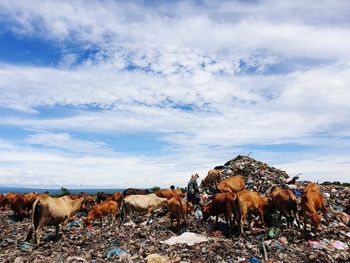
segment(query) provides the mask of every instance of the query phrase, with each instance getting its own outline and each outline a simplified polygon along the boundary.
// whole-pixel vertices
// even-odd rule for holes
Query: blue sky
[[[252,152],[251,156],[285,170],[291,175],[302,173],[303,179],[317,181],[332,180],[349,181],[350,167],[350,105],[350,4],[345,1],[272,1],[173,1],[169,3],[153,1],[0,1],[0,185],[9,185],[35,187],[103,187],[110,188],[185,185],[192,173],[197,172],[203,177],[209,169],[241,154]]]

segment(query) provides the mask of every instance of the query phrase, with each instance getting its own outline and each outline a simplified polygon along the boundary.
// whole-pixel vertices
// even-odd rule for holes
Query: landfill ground
[[[117,223],[112,227],[110,219],[106,220],[101,227],[98,220],[92,228],[84,228],[82,212],[75,216],[68,226],[63,236],[54,241],[54,227],[45,226],[40,246],[24,241],[31,225],[29,218],[25,218],[23,222],[13,222],[12,210],[0,211],[0,262],[149,262],[153,263],[166,262],[350,262],[350,244],[349,209],[350,187],[332,184],[320,185],[321,191],[326,200],[329,222],[322,220],[322,231],[311,231],[311,226],[307,224],[307,232],[297,225],[287,230],[285,219],[279,220],[277,214],[272,215],[270,225],[260,225],[258,218],[254,218],[250,226],[246,225],[244,235],[239,236],[227,236],[227,224],[220,221],[217,229],[213,218],[205,222],[193,215],[189,216],[186,227],[179,233],[175,227],[171,228],[169,216],[164,212],[157,215],[150,224],[146,224],[148,218],[134,215],[133,220],[123,224]],[[284,172],[248,157],[239,156],[222,166],[224,173],[232,175],[238,168],[246,174],[245,179],[251,189],[264,193],[268,187],[276,183],[282,183],[294,192],[300,203],[300,197],[307,182],[301,182],[293,180]],[[197,238],[204,237],[206,241],[192,245],[184,244],[176,244],[170,245],[161,242],[177,236],[184,242],[190,241],[195,242]],[[189,240],[184,238],[189,232],[193,233]]]
[[[255,226],[247,227],[244,237],[225,237],[226,225],[220,221],[219,229],[215,229],[215,224],[211,221],[206,222],[196,219],[193,215],[189,217],[187,227],[181,231],[194,232],[208,237],[208,241],[192,245],[178,244],[170,246],[160,242],[179,234],[176,228],[171,228],[168,215],[160,216],[149,225],[145,224],[146,218],[134,217],[136,224],[132,221],[122,225],[118,223],[112,226],[108,218],[101,227],[99,221],[90,229],[84,229],[81,215],[77,216],[70,224],[63,237],[57,240],[53,240],[54,228],[46,226],[41,244],[37,247],[32,243],[24,242],[30,226],[30,218],[25,218],[24,222],[13,222],[12,217],[12,211],[0,211],[0,262],[147,262],[146,257],[151,254],[162,255],[153,262],[264,262],[263,243],[265,248],[268,262],[350,262],[350,228],[343,223],[348,219],[338,216],[339,211],[334,208],[341,209],[339,203],[344,201],[344,197],[348,196],[350,188],[330,186],[321,187],[322,191],[330,194],[328,212],[331,217],[331,221],[328,226],[323,221],[323,230],[318,232],[304,231],[296,227],[286,230],[284,222],[275,222],[273,227],[263,227],[256,221]]]

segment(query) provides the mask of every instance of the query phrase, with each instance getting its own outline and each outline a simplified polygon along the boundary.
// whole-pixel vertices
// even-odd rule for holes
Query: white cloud
[[[1,1],[0,6],[0,20],[5,25],[3,30],[10,30],[24,38],[31,37],[48,40],[62,50],[62,58],[57,68],[0,64],[0,107],[13,109],[21,114],[8,114],[0,118],[0,125],[41,131],[23,139],[21,147],[5,140],[0,141],[0,149],[10,150],[2,160],[4,164],[0,184],[13,174],[14,185],[24,176],[28,182],[40,185],[40,180],[49,176],[48,185],[70,183],[77,186],[83,179],[86,184],[111,184],[115,186],[151,184],[163,182],[165,186],[190,173],[197,168],[201,171],[224,162],[240,151],[236,145],[292,143],[328,147],[342,151],[349,135],[350,35],[349,3],[345,1],[262,1],[251,3],[239,1],[207,1],[199,6],[194,2],[183,2],[152,5],[110,1]],[[134,133],[152,132],[159,133],[166,145],[154,160],[144,156],[138,157],[114,152],[103,141],[103,133]],[[307,161],[285,164],[292,171],[303,165],[313,175],[330,172],[316,157],[304,155]],[[67,116],[63,113],[55,117],[41,113],[42,106],[52,109],[73,108],[73,113]],[[93,49],[97,52],[88,56],[79,64],[79,54],[69,50],[71,43],[81,51]],[[71,136],[72,131],[97,134],[98,140],[92,141]],[[335,173],[342,179],[349,170],[348,166],[341,164]],[[277,74],[273,68],[288,67]],[[332,168],[337,166],[333,158],[329,163]],[[211,150],[215,146],[215,155]]]

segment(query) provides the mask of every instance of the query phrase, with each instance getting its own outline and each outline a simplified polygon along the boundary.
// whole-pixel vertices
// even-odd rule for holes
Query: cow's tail
[[[39,223],[41,212],[42,214],[42,205],[40,199],[38,199],[38,200],[34,206],[34,208],[32,212],[32,222],[34,229],[36,229]]]
[[[241,206],[239,198],[237,194],[233,194],[233,198],[234,198],[233,202],[234,210],[234,218],[238,225],[240,226],[241,222],[242,212]]]

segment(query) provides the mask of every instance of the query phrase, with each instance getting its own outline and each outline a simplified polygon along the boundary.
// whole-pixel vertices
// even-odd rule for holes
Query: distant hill
[[[30,192],[34,192],[43,193],[47,191],[51,194],[56,195],[54,194],[59,194],[61,191],[61,189],[37,188],[30,188],[11,186],[0,186],[0,194],[3,194],[8,192],[25,193]],[[94,194],[98,192],[102,192],[111,193],[125,190],[123,189],[101,189],[97,188],[93,189],[86,189],[80,188],[82,189],[69,189],[69,191],[73,194],[77,194],[81,192],[86,192],[92,194]]]

